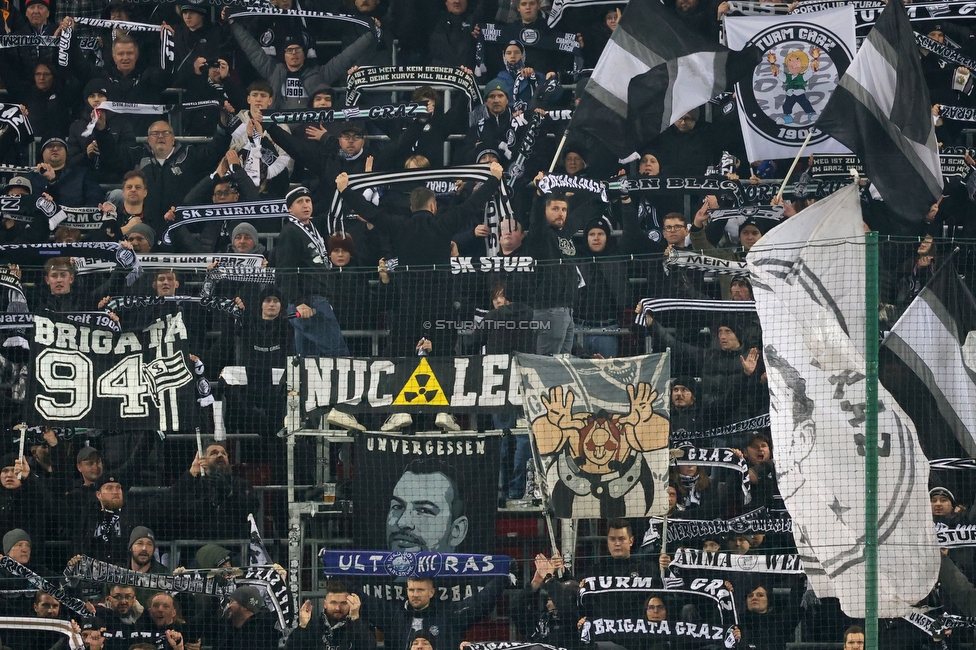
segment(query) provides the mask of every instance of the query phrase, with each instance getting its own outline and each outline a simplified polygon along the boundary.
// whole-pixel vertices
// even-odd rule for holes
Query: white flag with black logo
[[[857,618],[865,616],[865,403],[865,242],[857,187],[852,184],[782,223],[763,237],[747,255],[764,342],[764,356],[770,395],[770,418],[777,483],[794,525],[794,536],[808,577],[818,596],[837,596],[846,615]],[[940,553],[932,524],[928,493],[929,465],[921,450],[912,421],[883,387],[878,385],[878,617],[900,617],[931,591],[939,575]]]
[[[816,127],[817,119],[852,60],[856,48],[854,10],[851,5],[807,14],[771,16],[726,17],[725,23],[728,46],[735,49],[753,46],[761,50],[762,60],[750,76],[736,84],[736,95],[743,138],[749,161],[794,157],[810,131],[814,131],[805,153],[849,153],[849,149]]]

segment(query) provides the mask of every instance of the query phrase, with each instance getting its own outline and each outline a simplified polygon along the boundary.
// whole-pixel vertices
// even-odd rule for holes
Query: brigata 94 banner
[[[30,378],[25,406],[27,425],[69,426],[110,429],[145,429],[172,432],[195,425],[198,409],[195,399],[194,375],[187,351],[187,332],[181,312],[163,315],[147,326],[134,331],[116,327],[109,321],[101,322],[90,313],[74,320],[71,314],[35,315],[33,332],[30,338],[32,355]]]

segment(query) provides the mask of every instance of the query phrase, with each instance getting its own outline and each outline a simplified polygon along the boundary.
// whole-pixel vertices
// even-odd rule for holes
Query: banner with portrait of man
[[[481,434],[418,434],[414,435],[363,433],[356,436],[357,469],[353,481],[353,498],[357,507],[353,535],[355,548],[410,553],[435,552],[445,554],[490,554],[494,552],[496,504],[498,488],[500,437]],[[435,600],[457,601],[476,593],[485,583],[482,578],[452,580],[446,576],[437,578]],[[366,590],[376,581],[374,595],[388,599],[405,600],[405,584],[390,585],[389,579],[366,580]]]
[[[555,518],[589,518],[644,517],[664,514],[667,509],[668,452],[669,414],[666,384],[670,375],[670,356],[666,353],[606,360],[549,357],[519,354],[518,362],[525,412],[530,424],[530,434],[542,465],[540,472]]]

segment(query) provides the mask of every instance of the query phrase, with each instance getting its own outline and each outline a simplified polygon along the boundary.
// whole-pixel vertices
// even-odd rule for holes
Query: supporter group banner
[[[507,556],[456,553],[381,551],[331,551],[324,549],[319,554],[326,576],[340,575],[355,576],[415,577],[434,578],[468,576],[505,576],[509,575],[511,558]]]
[[[407,571],[407,554],[441,553],[448,556],[475,552],[491,553],[494,548],[497,483],[501,437],[481,435],[414,435],[362,433],[356,435],[355,452],[358,465],[353,481],[353,497],[357,510],[353,533],[354,544],[359,548],[392,551],[400,556],[397,566]],[[460,574],[456,591],[438,581],[439,593],[434,598],[458,600],[476,592],[485,582],[474,576],[491,575],[496,561],[485,562],[485,556],[472,556],[473,567],[480,570]],[[403,596],[389,589],[388,578],[382,578],[381,597],[392,599]],[[439,575],[447,579],[448,572],[443,571]]]
[[[25,408],[27,425],[69,426],[118,430],[142,429],[174,432],[195,424],[197,410],[194,377],[187,353],[187,331],[181,313],[176,313],[157,320],[142,331],[118,331],[99,325],[93,317],[83,324],[69,319],[63,314],[35,315],[30,341],[32,356]]]
[[[522,403],[517,374],[512,369],[513,357],[498,354],[471,357],[355,358],[302,358],[300,367],[301,399],[304,413],[309,416],[321,415],[335,407],[348,412],[496,413],[501,408],[518,408]]]
[[[530,434],[541,460],[541,475],[555,518],[587,518],[642,517],[665,514],[668,506],[666,491],[669,461],[668,443],[669,423],[667,382],[670,375],[670,356],[666,353],[608,360],[558,358],[521,354],[517,357],[525,411],[530,423]]]
[[[779,16],[725,17],[727,44],[734,51],[751,46],[762,50],[763,60],[750,77],[736,85],[736,98],[743,137],[749,160],[795,157],[810,131],[814,134],[804,150],[808,153],[849,153],[849,149],[815,127],[817,116],[826,104],[839,80],[850,64],[856,48],[855,39],[854,11],[853,7],[837,7],[810,14]]]

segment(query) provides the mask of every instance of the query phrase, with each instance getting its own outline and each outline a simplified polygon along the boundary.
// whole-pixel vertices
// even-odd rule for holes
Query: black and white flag
[[[88,326],[78,324],[60,314],[35,315],[31,343],[32,357],[26,404],[26,418],[29,425],[71,426],[120,430],[145,429],[173,432],[184,429],[196,420],[194,379],[186,348],[188,335],[180,312],[159,319],[141,331],[115,331],[92,324]]]
[[[736,52],[710,41],[688,27],[656,0],[634,0],[627,7],[586,86],[572,125],[602,141],[623,161],[636,160],[637,151],[679,119],[686,112],[708,102],[711,98],[730,89],[733,84],[750,73],[759,62],[758,51],[753,48]]]
[[[868,35],[817,121],[817,126],[853,151],[863,163],[866,172],[891,211],[909,222],[921,222],[943,190],[943,179],[931,111],[932,107],[913,32],[901,0],[890,0],[877,23]]]
[[[769,231],[746,256],[763,333],[765,362],[770,396],[771,433],[776,453],[776,480],[793,523],[793,534],[811,584],[819,597],[838,597],[843,611],[853,617],[864,617],[865,545],[866,518],[864,457],[868,453],[876,454],[878,465],[878,617],[900,617],[930,592],[939,575],[940,555],[932,526],[928,491],[929,469],[911,420],[882,385],[878,385],[878,449],[870,450],[865,446],[866,360],[865,238],[857,188],[853,185],[806,209]]]
[[[976,457],[976,301],[957,273],[952,260],[942,265],[897,321],[885,339],[880,352],[879,378],[893,394],[915,423],[923,449],[929,458]]]

